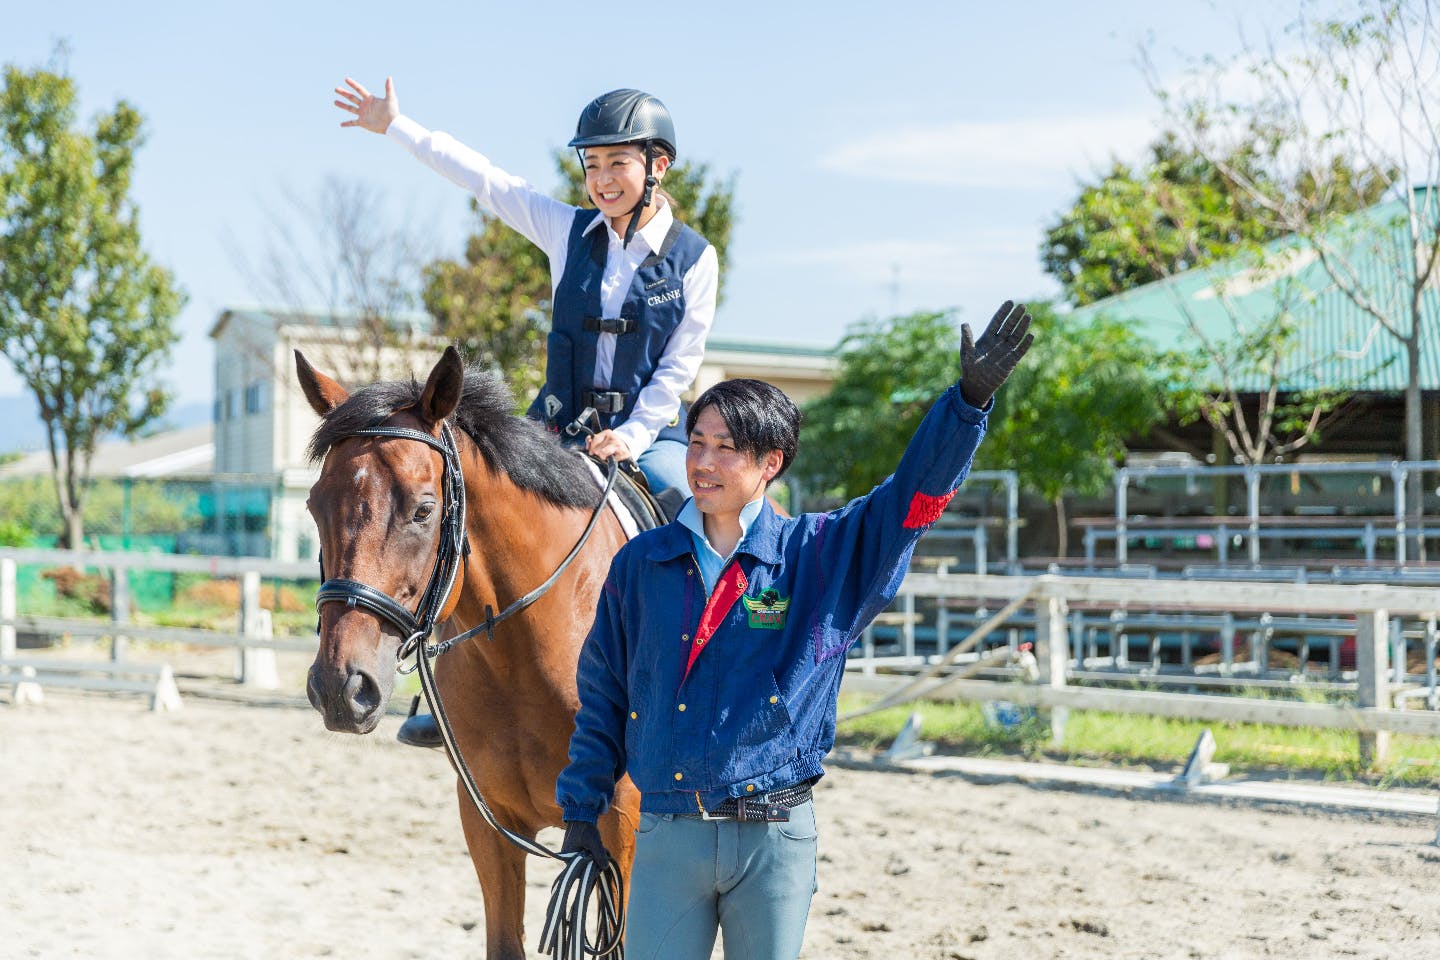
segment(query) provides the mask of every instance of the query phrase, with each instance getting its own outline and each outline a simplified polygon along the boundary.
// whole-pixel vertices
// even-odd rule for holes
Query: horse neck
[[[464,591],[454,616],[467,628],[487,619],[486,605],[496,613],[546,581],[581,537],[593,511],[558,506],[538,495],[519,488],[503,471],[492,470],[472,445],[464,455],[467,504],[467,531],[471,552],[466,565]],[[573,578],[600,565],[600,577],[608,569],[609,559],[624,541],[624,534],[610,510],[604,511],[583,551],[554,587],[555,591],[573,591]],[[522,626],[538,616],[539,603],[514,615],[515,626]]]

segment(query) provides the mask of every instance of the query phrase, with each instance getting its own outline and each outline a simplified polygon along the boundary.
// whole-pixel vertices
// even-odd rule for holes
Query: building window
[[[245,413],[250,414],[260,413],[264,408],[264,385],[262,381],[257,381],[247,386],[245,392]]]

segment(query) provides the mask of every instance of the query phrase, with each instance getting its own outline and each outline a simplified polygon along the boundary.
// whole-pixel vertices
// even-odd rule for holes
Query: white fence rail
[[[1348,729],[1357,732],[1362,759],[1370,763],[1384,758],[1391,732],[1440,737],[1440,711],[1395,709],[1396,700],[1406,704],[1404,683],[1396,683],[1391,668],[1391,616],[1419,618],[1433,623],[1440,606],[1440,588],[1398,586],[1139,580],[1050,576],[1010,577],[911,573],[903,583],[899,597],[900,615],[891,615],[900,632],[903,657],[852,659],[848,689],[894,690],[896,679],[875,675],[875,667],[921,663],[913,654],[916,600],[990,602],[996,606],[1021,601],[1032,607],[1038,682],[1033,684],[940,676],[915,696],[982,701],[1002,700],[1050,708],[1053,733],[1061,739],[1068,709],[1089,709],[1207,720]],[[1113,689],[1071,683],[1078,671],[1088,681],[1094,675],[1076,670],[1070,642],[1069,613],[1071,605],[1141,611],[1159,606],[1172,613],[1193,613],[1198,620],[1215,612],[1324,615],[1354,622],[1355,669],[1353,682],[1329,686],[1354,691],[1354,705],[1302,702],[1204,694]],[[1115,679],[1145,682],[1141,674],[1115,674]],[[1434,641],[1426,645],[1433,677]]]
[[[1039,683],[1024,684],[941,676],[928,693],[953,699],[1006,700],[1050,708],[1055,732],[1062,735],[1065,710],[1094,709],[1201,719],[1349,729],[1359,734],[1362,756],[1383,757],[1390,732],[1440,736],[1440,711],[1395,709],[1396,700],[1407,703],[1403,671],[1391,671],[1391,617],[1418,617],[1432,623],[1428,668],[1433,678],[1433,623],[1440,609],[1440,587],[1232,582],[1042,576],[1030,577],[911,573],[902,584],[899,614],[887,615],[900,629],[905,662],[915,663],[916,600],[1025,602],[1032,609]],[[0,549],[0,660],[16,658],[16,628],[112,638],[112,662],[125,661],[125,637],[237,649],[236,678],[251,684],[273,685],[275,669],[261,655],[278,650],[314,651],[315,640],[271,638],[269,613],[260,606],[261,576],[292,580],[316,578],[313,564],[274,562],[263,558],[203,557],[118,552]],[[1354,690],[1354,706],[1185,693],[1108,689],[1071,683],[1072,679],[1092,680],[1094,675],[1074,665],[1069,637],[1069,608],[1073,605],[1139,611],[1161,606],[1167,611],[1196,615],[1253,613],[1320,615],[1355,623],[1356,668],[1353,680],[1331,686]],[[142,626],[130,622],[125,574],[134,569],[200,573],[239,578],[241,585],[235,632]],[[107,570],[113,575],[112,617],[109,623],[23,615],[16,602],[16,566],[23,563]],[[861,675],[846,682],[853,686],[886,680],[873,676],[877,658],[851,661]]]
[[[130,638],[203,646],[234,648],[237,652],[235,678],[248,685],[269,688],[276,686],[275,650],[311,652],[317,647],[314,638],[274,638],[270,611],[261,606],[261,577],[289,580],[317,579],[318,569],[314,564],[282,562],[256,557],[217,557],[111,551],[80,551],[9,548],[0,550],[0,664],[17,661],[17,630],[111,639],[111,674],[124,674],[127,661],[127,643]],[[196,573],[237,578],[240,586],[235,630],[216,630],[138,625],[132,619],[127,573],[134,570]],[[111,618],[107,621],[27,615],[19,609],[17,593],[17,567],[22,564],[60,566],[109,572],[111,579]],[[52,684],[106,689],[100,670],[69,671],[64,682],[55,678],[66,672],[61,661],[53,661]],[[26,662],[34,668],[35,658]]]

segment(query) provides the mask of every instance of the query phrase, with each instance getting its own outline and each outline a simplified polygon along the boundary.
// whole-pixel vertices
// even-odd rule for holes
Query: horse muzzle
[[[310,669],[307,681],[307,695],[310,703],[321,714],[326,728],[331,731],[364,734],[370,733],[375,729],[384,713],[393,681],[383,684],[373,672],[352,666],[342,670],[328,669],[318,661]]]
[[[365,734],[373,731],[384,714],[394,686],[395,654],[400,640],[367,612],[336,605],[322,612],[319,651],[308,672],[306,688],[309,702],[321,715],[326,728],[332,731]]]

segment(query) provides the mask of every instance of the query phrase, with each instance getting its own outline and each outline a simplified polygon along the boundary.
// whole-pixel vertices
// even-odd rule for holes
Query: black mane
[[[539,423],[513,414],[513,394],[501,378],[487,371],[472,366],[465,370],[463,394],[450,422],[473,440],[490,469],[505,473],[518,486],[562,507],[593,508],[599,499],[599,488],[580,457],[566,450]],[[321,462],[334,445],[359,430],[378,426],[400,409],[419,405],[424,386],[413,379],[406,381],[384,381],[360,388],[323,417],[308,446],[310,461]]]

